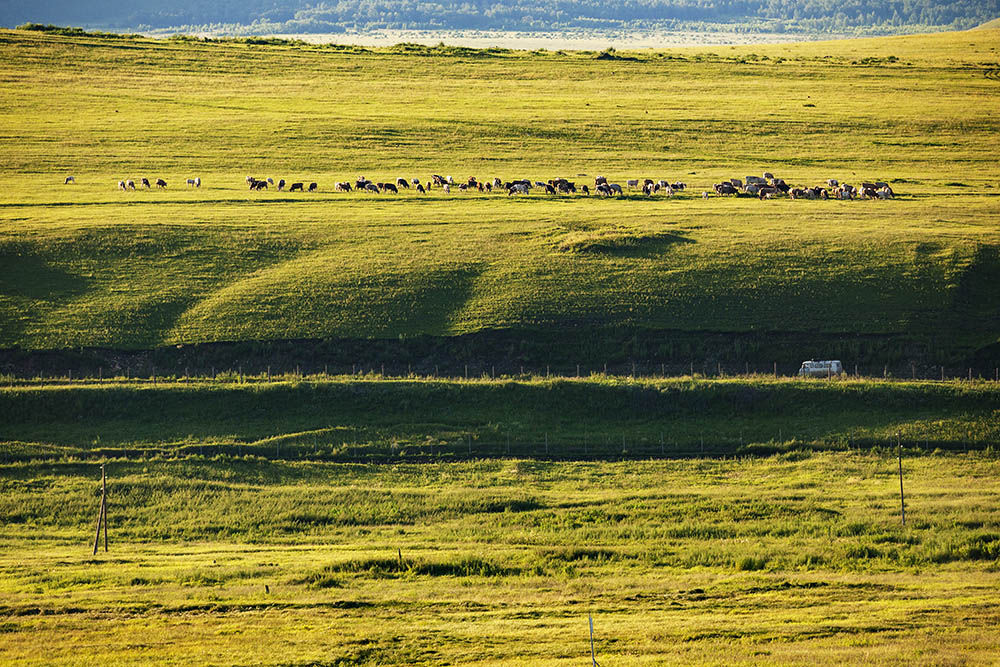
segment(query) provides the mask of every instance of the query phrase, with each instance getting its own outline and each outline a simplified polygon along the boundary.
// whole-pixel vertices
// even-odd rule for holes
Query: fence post
[[[773,362],[773,373],[774,377],[777,377],[778,374],[777,373],[776,362]]]

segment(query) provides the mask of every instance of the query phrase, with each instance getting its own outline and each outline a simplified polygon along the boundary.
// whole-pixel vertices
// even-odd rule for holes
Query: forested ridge
[[[106,29],[206,29],[224,27],[255,32],[331,32],[385,28],[408,29],[472,29],[517,30],[653,28],[665,29],[720,28],[743,31],[890,33],[922,28],[967,29],[1000,16],[1000,0],[888,0],[660,0],[509,0],[501,3],[494,0],[347,0],[320,2],[305,0],[219,0],[210,4],[194,0],[134,0],[126,4],[104,0],[81,3],[74,0],[54,0],[42,4],[27,0],[9,0],[0,7],[0,25],[11,27],[27,22],[69,24]]]

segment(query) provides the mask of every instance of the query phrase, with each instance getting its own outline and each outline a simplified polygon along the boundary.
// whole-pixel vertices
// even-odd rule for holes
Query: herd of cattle
[[[504,181],[499,178],[481,181],[474,177],[458,183],[452,178],[435,174],[425,184],[418,178],[398,178],[393,182],[373,182],[362,176],[354,182],[337,182],[334,189],[339,192],[368,192],[376,194],[396,193],[413,188],[417,193],[424,194],[436,187],[449,194],[454,187],[460,192],[476,191],[485,193],[504,192],[509,196],[530,194],[534,188],[550,195],[579,193],[585,195],[595,194],[602,197],[623,196],[626,191],[640,191],[647,196],[659,194],[670,196],[687,188],[686,184],[678,181],[671,183],[666,180],[640,179],[627,179],[624,188],[602,176],[595,177],[593,190],[586,184],[579,185],[565,178],[557,178],[546,181],[523,179]],[[792,199],[892,199],[895,194],[889,184],[881,181],[863,182],[857,187],[830,178],[825,185],[813,187],[793,187],[766,171],[762,176],[747,176],[743,179],[735,178],[713,185],[714,192],[720,196],[752,196],[763,200],[785,195]],[[259,191],[273,187],[280,192],[312,192],[318,190],[318,184],[301,182],[288,183],[283,179],[247,177],[246,182],[250,190]],[[148,189],[154,186],[163,189],[167,187],[166,181],[158,177],[152,184],[148,178],[141,178],[138,186]],[[137,190],[136,181],[129,179],[117,182],[121,191]],[[201,187],[201,178],[187,178],[187,186]],[[65,184],[75,183],[74,176],[67,176]],[[706,190],[701,196],[708,199],[712,194]]]
[[[828,179],[825,186],[811,187],[791,187],[783,179],[777,178],[772,174],[765,172],[762,177],[748,176],[742,180],[736,178],[713,185],[717,195],[744,195],[755,196],[762,200],[785,194],[792,199],[839,199],[852,200],[856,198],[871,199],[892,199],[895,194],[887,182],[862,182],[860,188],[844,183],[840,183],[837,179]],[[704,192],[703,197],[708,197],[710,193]]]
[[[451,176],[443,176],[435,174],[425,184],[418,178],[409,179],[401,177],[389,182],[374,182],[362,176],[353,183],[348,181],[336,183],[334,189],[339,192],[369,192],[377,194],[397,194],[402,190],[414,189],[418,193],[423,194],[437,187],[447,194],[455,187],[459,192],[476,191],[485,193],[506,192],[508,196],[529,194],[534,188],[551,195],[580,193],[590,196],[591,190],[587,184],[578,187],[576,183],[564,178],[555,178],[546,182],[527,179],[517,179],[505,182],[499,178],[481,181],[474,177],[469,177],[466,181],[457,183]],[[263,190],[273,186],[279,191],[303,191],[304,182],[288,184],[283,178],[276,182],[271,178],[258,178],[247,175],[246,182],[250,190]],[[642,191],[649,195],[663,191],[668,194],[686,188],[685,184],[680,182],[670,183],[664,180],[657,182],[647,178],[642,185]],[[604,196],[624,195],[622,185],[608,182],[607,178],[598,176],[595,180],[594,193]],[[626,185],[630,189],[639,189],[639,180],[629,180]],[[315,191],[318,187],[318,183],[310,183],[306,191]]]
[[[158,178],[151,184],[149,179],[145,178],[141,178],[139,182],[139,186],[146,189],[150,189],[154,184],[157,188],[164,189],[167,187],[167,183],[164,179]],[[118,189],[124,191],[133,190],[137,189],[135,181],[131,179],[118,181]],[[201,187],[201,177],[191,179],[187,179],[187,185],[194,187]],[[70,176],[66,178],[65,183],[75,182],[74,177]]]
[[[602,197],[623,196],[626,191],[640,191],[647,196],[659,194],[670,196],[687,188],[685,183],[648,179],[628,179],[624,188],[602,176],[595,177],[593,190],[586,184],[579,185],[565,178],[558,178],[542,181],[523,179],[504,181],[499,178],[482,181],[473,176],[458,184],[452,177],[434,174],[425,184],[418,178],[409,179],[401,177],[389,182],[374,182],[362,176],[354,182],[337,182],[334,189],[339,192],[368,192],[376,194],[396,193],[412,188],[422,195],[436,187],[449,194],[454,187],[460,192],[476,191],[485,193],[504,192],[509,196],[530,194],[534,187],[549,195],[580,193],[587,196],[593,193]],[[823,187],[791,187],[783,180],[765,172],[762,177],[748,176],[743,179],[734,178],[714,185],[714,192],[719,195],[753,196],[763,200],[784,194],[793,199],[891,199],[895,194],[886,182],[862,183],[860,188],[830,178]],[[274,185],[278,191],[305,191],[313,192],[319,188],[317,183],[310,183],[306,189],[301,181],[287,185],[284,178],[276,182],[271,178],[256,178],[248,175],[246,182],[251,190],[262,190]],[[701,195],[707,199],[711,194],[706,191]]]

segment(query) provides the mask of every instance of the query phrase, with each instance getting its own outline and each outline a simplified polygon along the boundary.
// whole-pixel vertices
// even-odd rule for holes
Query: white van
[[[812,360],[803,362],[798,372],[799,377],[824,377],[839,376],[844,372],[841,361],[837,360]]]

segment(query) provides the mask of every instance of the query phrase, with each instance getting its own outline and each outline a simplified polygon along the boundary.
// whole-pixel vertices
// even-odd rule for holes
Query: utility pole
[[[102,492],[94,544],[93,549],[93,555],[97,554],[101,533],[102,523],[104,530],[104,543],[105,553],[108,549],[107,522],[106,503],[106,476],[104,463],[101,465],[102,479]]]
[[[901,442],[901,436],[900,432],[897,432],[898,464],[900,487],[901,513],[902,525],[906,526],[905,506],[903,484],[902,457]]]

